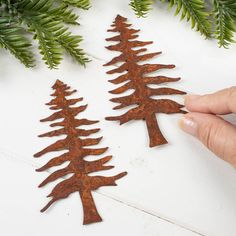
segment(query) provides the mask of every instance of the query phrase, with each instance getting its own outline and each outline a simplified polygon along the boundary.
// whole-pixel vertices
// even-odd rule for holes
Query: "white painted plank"
[[[104,116],[121,113],[112,111],[112,105],[108,100],[112,96],[106,92],[114,87],[106,81],[111,78],[104,73],[108,68],[103,68],[102,64],[114,55],[104,49],[104,38],[110,36],[105,32],[117,13],[127,16],[136,28],[141,28],[141,39],[146,40],[153,40],[154,44],[149,47],[150,51],[163,50],[163,55],[152,61],[164,63],[175,63],[178,67],[167,74],[174,76],[182,76],[183,81],[177,82],[174,86],[192,93],[202,93],[209,92],[229,86],[235,85],[235,44],[230,50],[218,49],[216,43],[211,41],[205,41],[196,33],[175,18],[162,7],[152,12],[149,18],[137,20],[127,6],[127,1],[110,0],[110,5],[102,1],[93,1],[94,7],[81,16],[81,28],[75,32],[81,32],[85,38],[84,46],[89,53],[102,60],[93,60],[85,70],[68,60],[63,63],[59,70],[53,71],[47,70],[41,62],[37,68],[32,70],[26,69],[5,52],[0,58],[1,67],[0,92],[1,115],[0,124],[0,153],[10,155],[15,159],[35,165],[45,162],[49,156],[38,160],[33,160],[32,155],[50,143],[52,139],[38,139],[37,135],[49,130],[47,124],[41,124],[37,121],[51,112],[43,104],[49,101],[50,87],[58,77],[80,91],[77,96],[84,96],[89,105],[88,110],[82,115],[94,119],[100,119],[101,133],[104,137],[102,146],[110,146],[109,153],[115,155],[112,163],[116,165],[116,169],[108,173],[116,173],[122,170],[128,171],[129,175],[119,182],[119,188],[104,188],[98,191],[137,208],[172,221],[179,225],[202,233],[211,236],[236,236],[235,220],[236,216],[236,173],[234,169],[222,161],[218,159],[195,140],[180,131],[177,126],[177,121],[180,115],[159,115],[158,119],[161,127],[169,141],[169,145],[159,148],[149,149],[147,133],[144,121],[135,121],[120,127],[116,122],[108,122],[104,120]],[[35,205],[40,204],[43,197],[39,190],[31,188],[39,183],[46,174],[31,173],[19,166],[19,170],[13,172],[6,178],[10,165],[5,165],[1,160],[0,164],[6,172],[2,172],[1,190],[6,189],[13,185],[16,175],[18,181],[25,179],[24,183],[30,191],[28,194],[31,200],[37,194],[36,200],[31,206],[32,213],[27,216],[28,220],[36,221]],[[22,222],[22,209],[28,210],[26,206],[21,208],[21,203],[26,199],[24,195],[19,195],[15,204],[18,213],[12,210],[8,218],[4,218],[4,225],[18,224],[17,218]],[[48,225],[45,230],[58,223],[54,218],[58,207],[54,207],[47,215],[51,219],[40,217],[43,226]],[[68,204],[69,200],[61,205],[61,211],[72,208]],[[77,208],[72,219],[80,225],[77,220],[80,213]],[[123,210],[112,201],[109,207],[116,205],[118,216]],[[163,235],[179,235],[174,233],[168,234],[168,229],[163,229]],[[108,228],[116,224],[109,217]],[[89,233],[91,228],[87,227],[83,234]],[[131,222],[129,230],[134,230]],[[101,209],[101,213],[106,214],[105,210]],[[13,201],[13,195],[9,194],[5,198],[12,196]],[[11,219],[14,214],[18,217]]]

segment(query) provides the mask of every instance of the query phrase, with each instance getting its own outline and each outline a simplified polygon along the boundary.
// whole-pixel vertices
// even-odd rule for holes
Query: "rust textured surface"
[[[75,90],[71,90],[70,87],[58,80],[57,80],[53,87],[55,91],[52,95],[54,98],[47,104],[55,113],[48,117],[41,120],[41,122],[56,121],[49,126],[54,127],[60,127],[59,129],[42,134],[38,137],[53,137],[63,135],[66,137],[57,141],[36,154],[33,156],[38,158],[50,152],[65,150],[65,153],[53,158],[46,164],[36,171],[45,171],[52,167],[59,166],[68,161],[68,166],[57,170],[49,175],[39,186],[39,188],[64,176],[64,179],[56,185],[48,196],[51,199],[45,207],[40,211],[43,212],[46,210],[55,202],[61,199],[67,198],[71,194],[75,192],[79,192],[83,207],[84,215],[84,219],[83,224],[87,224],[102,221],[102,220],[96,208],[94,200],[93,201],[92,191],[104,186],[114,186],[116,185],[115,181],[121,178],[127,174],[126,171],[117,175],[109,177],[90,175],[89,174],[99,171],[111,169],[114,166],[105,165],[113,156],[107,156],[97,160],[91,161],[84,160],[84,158],[90,155],[95,156],[103,154],[109,148],[88,148],[92,145],[96,145],[101,141],[102,137],[96,138],[84,138],[99,131],[99,129],[81,129],[79,126],[90,125],[98,122],[85,119],[77,119],[76,116],[85,110],[87,106],[83,105],[77,107],[73,106],[78,102],[83,100],[82,98],[74,99],[68,99],[66,98],[77,91]],[[71,177],[66,178],[67,174],[71,174]]]
[[[184,106],[170,99],[155,99],[151,96],[170,95],[178,94],[182,95],[187,93],[182,91],[166,87],[151,88],[149,85],[158,85],[163,83],[174,82],[180,80],[180,78],[172,78],[160,75],[158,76],[147,76],[151,73],[163,69],[171,69],[175,67],[174,65],[152,64],[141,64],[140,62],[150,59],[162,53],[160,52],[142,54],[148,50],[143,47],[154,42],[144,42],[136,40],[139,30],[130,28],[131,24],[126,23],[127,19],[119,15],[118,15],[112,25],[112,29],[109,29],[108,32],[118,33],[114,36],[105,40],[110,42],[111,41],[118,42],[117,44],[106,47],[108,50],[121,52],[119,55],[103,66],[118,65],[115,69],[108,71],[107,74],[112,74],[121,73],[121,75],[115,79],[109,81],[114,84],[122,84],[121,86],[109,92],[112,94],[120,94],[129,90],[133,90],[132,94],[125,96],[112,98],[111,101],[119,104],[112,109],[119,109],[127,107],[131,105],[136,105],[136,107],[131,109],[127,112],[120,116],[106,117],[107,120],[113,120],[120,121],[120,125],[132,120],[145,120],[147,126],[150,142],[149,146],[152,147],[168,143],[162,134],[158,125],[156,117],[156,113],[163,113],[167,114],[176,113],[186,113],[181,109]],[[137,46],[139,48],[134,50]]]

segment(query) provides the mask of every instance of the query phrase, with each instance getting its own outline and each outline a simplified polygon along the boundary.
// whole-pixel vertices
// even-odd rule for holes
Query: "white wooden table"
[[[106,81],[111,78],[105,73],[106,69],[102,65],[115,55],[105,49],[105,38],[110,36],[106,31],[118,13],[128,18],[135,28],[141,29],[140,40],[153,40],[154,44],[148,47],[150,52],[162,50],[163,54],[151,62],[173,63],[178,67],[170,71],[163,71],[163,75],[182,76],[182,81],[171,85],[176,88],[182,89],[190,93],[207,93],[236,84],[236,45],[232,46],[230,50],[219,49],[214,41],[206,41],[197,33],[191,30],[187,23],[179,22],[178,18],[173,16],[173,12],[168,12],[165,5],[157,4],[147,19],[137,19],[128,6],[128,0],[94,1],[91,10],[81,13],[80,26],[72,30],[84,36],[83,46],[92,60],[85,69],[72,62],[71,57],[64,61],[59,70],[49,71],[42,62],[35,69],[26,69],[9,54],[1,51],[0,64],[0,104],[1,109],[0,122],[0,235],[8,236],[77,235],[91,235],[116,236],[124,235],[149,236],[153,235],[164,236],[236,236],[236,170],[216,157],[197,141],[180,130],[177,125],[180,115],[158,115],[159,124],[170,143],[162,147],[150,149],[148,145],[148,139],[145,123],[139,120],[120,126],[115,122],[104,121],[104,116],[117,114],[112,110],[113,104],[108,100],[112,96],[107,92],[115,87]],[[118,181],[118,187],[103,187],[93,194],[99,211],[104,222],[86,226],[82,226],[82,207],[78,194],[73,194],[67,199],[59,202],[44,214],[38,212],[47,201],[46,197],[53,185],[37,190],[37,186],[49,173],[36,173],[34,170],[47,160],[48,156],[39,160],[31,156],[54,140],[49,138],[39,139],[37,135],[49,130],[49,126],[38,121],[52,112],[43,104],[49,101],[52,86],[56,79],[60,79],[78,90],[77,95],[84,97],[89,106],[82,116],[100,120],[101,134],[104,138],[101,145],[110,147],[109,153],[114,155],[112,162],[116,167],[110,174],[125,170],[130,174]],[[180,97],[172,97],[181,102]],[[236,119],[231,115],[230,120]]]

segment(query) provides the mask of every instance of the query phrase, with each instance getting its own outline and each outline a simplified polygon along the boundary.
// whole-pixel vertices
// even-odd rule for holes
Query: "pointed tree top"
[[[65,84],[61,81],[59,79],[57,80],[56,81],[52,87],[54,89],[58,88],[59,87],[65,86]]]
[[[115,19],[115,21],[123,21],[123,22],[127,21],[127,18],[124,17],[118,14]]]
[[[66,93],[63,95],[68,96],[69,96],[74,93],[78,91],[77,90],[67,91],[72,88],[71,87],[59,80],[57,80],[52,87],[55,91],[56,90],[53,94],[50,95],[54,97],[59,95],[58,92],[62,91]]]

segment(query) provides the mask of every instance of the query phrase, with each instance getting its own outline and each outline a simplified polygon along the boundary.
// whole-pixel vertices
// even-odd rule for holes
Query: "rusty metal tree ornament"
[[[144,54],[139,54],[148,50],[142,46],[154,43],[152,41],[146,42],[135,40],[138,36],[137,33],[140,31],[130,28],[131,24],[126,23],[127,19],[119,15],[118,15],[112,25],[113,28],[108,30],[108,32],[116,32],[119,34],[105,40],[110,41],[118,42],[117,44],[106,47],[108,50],[121,52],[122,53],[103,66],[115,65],[117,63],[123,63],[116,68],[107,72],[107,74],[123,73],[119,77],[109,81],[114,84],[123,84],[119,87],[109,92],[115,94],[120,94],[131,89],[135,91],[132,94],[127,96],[113,98],[109,101],[120,103],[112,109],[118,109],[133,105],[137,105],[136,107],[131,109],[123,115],[110,117],[106,117],[106,120],[116,120],[123,124],[132,120],[145,120],[146,122],[150,140],[150,147],[166,144],[167,141],[162,134],[158,125],[156,117],[156,113],[164,113],[168,114],[175,113],[186,113],[182,109],[184,107],[176,102],[169,99],[153,99],[152,96],[161,95],[186,94],[185,92],[167,87],[152,88],[147,85],[158,85],[162,83],[173,82],[180,80],[180,78],[173,78],[162,76],[147,76],[147,74],[163,69],[171,69],[175,67],[174,65],[152,64],[140,64],[140,62],[154,57],[162,53],[160,52]],[[133,50],[137,47],[140,47],[140,49]]]
[[[39,157],[50,152],[65,150],[68,151],[52,159],[36,171],[45,171],[52,167],[58,166],[66,162],[70,162],[67,166],[56,171],[49,175],[39,186],[40,187],[45,185],[69,174],[73,175],[67,178],[56,185],[48,196],[52,198],[47,205],[40,211],[43,212],[49,208],[53,203],[61,199],[66,198],[71,194],[75,192],[79,192],[83,206],[84,216],[83,224],[87,224],[102,221],[102,220],[96,208],[91,192],[103,186],[116,186],[115,181],[121,178],[127,174],[126,171],[111,177],[97,176],[90,176],[89,174],[94,172],[111,169],[114,166],[103,165],[107,163],[113,156],[107,156],[97,160],[91,161],[84,160],[85,157],[91,155],[101,155],[109,148],[87,148],[87,146],[96,145],[101,141],[102,137],[96,138],[81,138],[98,132],[101,129],[90,129],[88,130],[77,128],[81,126],[93,124],[99,122],[85,119],[78,119],[75,117],[86,109],[87,105],[83,105],[78,107],[74,107],[75,104],[83,100],[83,98],[73,99],[67,99],[67,97],[77,91],[75,90],[70,90],[70,87],[58,80],[57,80],[53,87],[55,91],[51,96],[56,97],[46,104],[49,105],[51,110],[56,110],[56,112],[47,118],[41,120],[41,122],[52,121],[56,121],[49,126],[54,127],[63,127],[56,130],[40,135],[39,137],[51,137],[63,135],[66,135],[66,137],[52,144],[43,150],[34,155],[34,157]],[[62,119],[60,122],[55,120]]]

